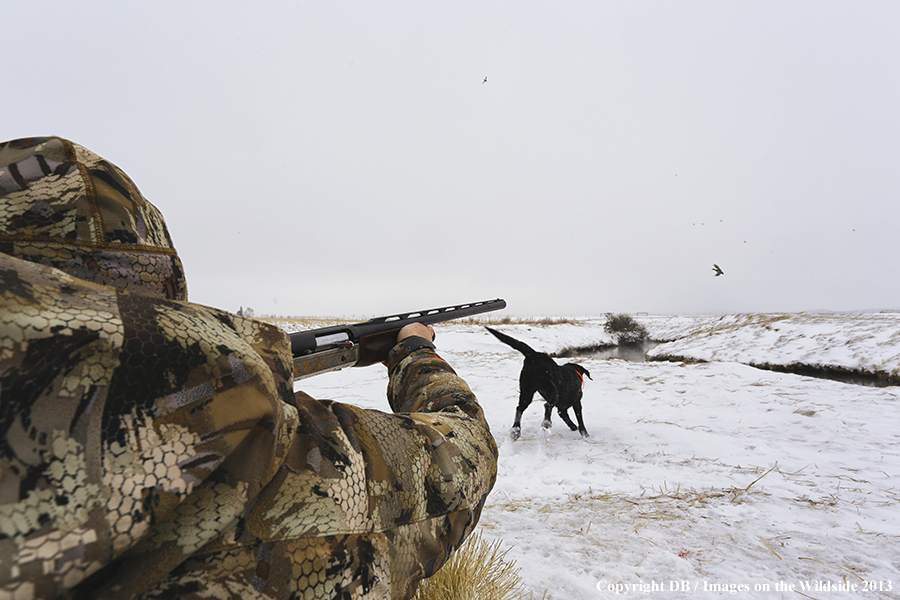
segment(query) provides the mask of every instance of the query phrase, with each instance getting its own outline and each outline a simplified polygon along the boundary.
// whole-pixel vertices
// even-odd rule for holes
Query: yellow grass
[[[531,597],[531,593],[524,589],[514,562],[505,560],[506,551],[500,551],[500,541],[487,542],[481,538],[480,531],[476,531],[438,572],[431,577],[421,582],[413,600],[524,600]]]

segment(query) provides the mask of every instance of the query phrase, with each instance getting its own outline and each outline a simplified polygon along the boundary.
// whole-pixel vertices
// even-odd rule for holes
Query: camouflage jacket
[[[100,285],[51,267],[0,254],[0,600],[36,598],[409,598],[419,580],[438,570],[473,528],[496,477],[497,450],[481,409],[469,388],[423,338],[406,338],[390,354],[388,398],[393,414],[315,399],[293,391],[288,336],[272,325],[181,300]],[[0,225],[4,220],[2,176],[0,172]]]

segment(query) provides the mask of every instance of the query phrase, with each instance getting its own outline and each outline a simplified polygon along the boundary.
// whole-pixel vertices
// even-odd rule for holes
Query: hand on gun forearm
[[[403,327],[398,333],[397,338],[398,343],[407,337],[418,336],[430,341],[434,341],[434,329],[430,326],[425,325],[418,323],[413,323]]]

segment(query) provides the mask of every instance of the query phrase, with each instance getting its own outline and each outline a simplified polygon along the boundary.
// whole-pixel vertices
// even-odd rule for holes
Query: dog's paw
[[[548,420],[544,420],[542,423],[542,428],[546,430],[547,430],[551,429],[552,425],[552,423]]]
[[[509,434],[512,441],[517,441],[515,440],[519,439],[521,430],[520,427],[515,426],[513,427],[512,427]]]
[[[586,430],[580,430],[580,433],[583,438],[589,438],[590,436]]]

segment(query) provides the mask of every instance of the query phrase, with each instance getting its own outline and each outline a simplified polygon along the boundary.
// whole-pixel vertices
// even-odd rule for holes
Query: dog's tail
[[[493,335],[502,342],[512,347],[526,356],[528,356],[538,353],[526,344],[507,335],[488,327],[484,327]]]

